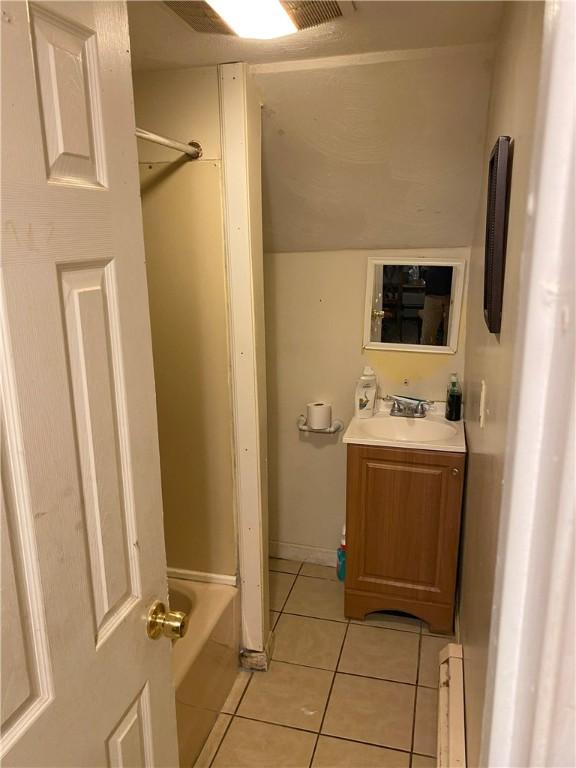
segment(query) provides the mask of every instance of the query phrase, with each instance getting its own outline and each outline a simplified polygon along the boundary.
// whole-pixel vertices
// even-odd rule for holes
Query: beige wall
[[[214,66],[185,71],[140,73],[135,75],[135,108],[138,127],[186,141],[199,140],[205,150],[202,160],[184,163],[176,152],[139,141],[140,164],[143,213],[157,398],[167,559],[169,567],[223,574],[236,573],[236,542],[233,494],[232,415],[229,370],[227,301],[223,232],[219,103],[217,70]]]
[[[327,251],[321,252],[266,254],[266,321],[268,362],[270,494],[270,535],[273,551],[278,551],[278,544],[303,546],[302,555],[316,559],[333,558],[345,517],[346,447],[341,441],[342,435],[312,435],[299,432],[296,425],[298,415],[304,412],[306,403],[316,399],[324,399],[332,402],[334,417],[348,422],[352,416],[355,385],[364,365],[371,364],[377,372],[382,391],[419,395],[432,399],[443,399],[449,375],[453,370],[463,376],[464,364],[465,308],[461,322],[458,353],[451,355],[362,350],[367,255],[361,251]]]
[[[480,45],[388,52],[366,56],[325,59],[315,62],[289,62],[255,67],[255,78],[263,99],[264,246],[267,252],[328,251],[350,249],[468,246],[472,241],[482,170],[481,162],[489,92],[492,45]]]
[[[542,30],[543,3],[506,3],[495,68],[484,159],[485,165],[497,135],[510,135],[514,140],[514,150],[502,329],[499,337],[488,332],[483,317],[483,259],[485,213],[482,195],[471,259],[466,363],[467,433],[469,456],[467,479],[461,598],[461,626],[465,660],[466,715],[469,765],[474,766],[478,764],[492,600],[503,469],[505,458],[509,406],[514,394],[510,390],[517,325],[517,310],[522,278],[522,253],[530,162],[534,126]],[[482,380],[486,385],[486,420],[483,430],[479,424],[479,395]]]
[[[354,385],[366,362],[375,367],[384,391],[399,391],[441,400],[451,371],[464,372],[464,322],[457,356],[362,351],[366,256],[361,249],[457,247],[471,244],[480,193],[492,57],[492,47],[484,45],[388,52],[374,59],[362,57],[264,66],[255,68],[255,78],[263,97],[263,163],[270,462],[270,535],[273,551],[279,542],[306,548],[300,554],[322,560],[336,549],[345,515],[345,448],[338,437],[299,434],[295,422],[307,403],[319,397],[333,402],[334,416],[347,421],[352,417]]]

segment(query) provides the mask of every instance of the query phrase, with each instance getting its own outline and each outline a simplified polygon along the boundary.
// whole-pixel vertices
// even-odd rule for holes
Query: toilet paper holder
[[[306,422],[306,415],[301,414],[298,419],[298,429],[303,432],[310,432],[320,434],[333,434],[340,431],[345,427],[342,421],[338,419],[334,419],[330,427],[321,429],[315,429],[309,426]]]

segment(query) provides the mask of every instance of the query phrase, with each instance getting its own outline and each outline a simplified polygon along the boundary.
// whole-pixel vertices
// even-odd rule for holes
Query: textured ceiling
[[[449,1],[397,1],[340,2],[344,17],[328,24],[273,41],[244,40],[236,37],[195,32],[162,2],[128,0],[133,69],[138,70],[168,69],[240,61],[260,63],[402,49],[426,48],[493,41],[496,37],[502,6],[501,2]]]

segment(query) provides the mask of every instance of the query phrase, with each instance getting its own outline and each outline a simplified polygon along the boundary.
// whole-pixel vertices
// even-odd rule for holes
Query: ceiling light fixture
[[[270,39],[289,35],[298,31],[296,26],[278,0],[207,0],[208,3],[237,35],[244,38],[261,39]]]

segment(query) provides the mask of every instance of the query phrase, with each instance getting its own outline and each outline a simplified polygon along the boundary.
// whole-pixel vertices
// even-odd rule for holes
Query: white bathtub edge
[[[238,590],[227,585],[208,584],[170,578],[169,583],[169,588],[179,588],[190,595],[193,601],[188,631],[184,638],[177,641],[172,648],[172,665],[173,681],[177,691],[188,671],[195,661],[210,638],[215,628],[229,605],[238,598]]]
[[[231,575],[194,571],[183,569],[168,567],[167,574],[169,578],[180,579],[199,582],[218,584],[237,587],[237,579],[236,575]]]

